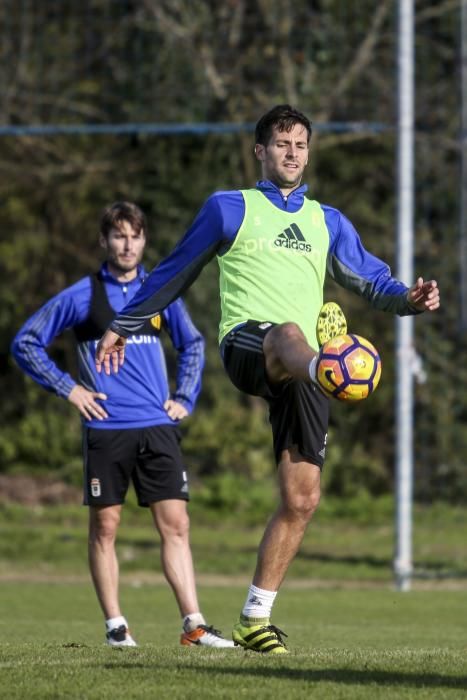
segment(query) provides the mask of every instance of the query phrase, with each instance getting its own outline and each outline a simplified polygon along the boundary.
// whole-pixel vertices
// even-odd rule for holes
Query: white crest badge
[[[90,483],[91,489],[91,493],[93,497],[100,497],[101,495],[101,487],[100,480],[97,478],[93,478]]]

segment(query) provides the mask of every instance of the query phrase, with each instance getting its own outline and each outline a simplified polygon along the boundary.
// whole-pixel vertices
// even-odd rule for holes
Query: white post
[[[399,0],[398,33],[398,123],[397,170],[397,277],[408,285],[413,283],[414,171],[414,13],[413,0]],[[394,567],[397,588],[401,591],[410,591],[412,571],[412,510],[413,486],[413,318],[409,316],[396,320],[396,460],[396,547]]]
[[[467,0],[461,0],[461,20],[460,27],[461,35],[460,39],[461,49],[461,137],[460,141],[461,151],[460,220],[460,285],[461,315],[460,329],[464,334],[467,330]]]

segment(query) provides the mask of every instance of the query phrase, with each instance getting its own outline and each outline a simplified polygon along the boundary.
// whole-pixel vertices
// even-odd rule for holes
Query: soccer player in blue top
[[[100,243],[107,257],[98,273],[83,278],[54,297],[27,320],[13,341],[12,352],[19,366],[44,388],[71,402],[82,416],[84,455],[84,503],[89,506],[89,565],[97,596],[105,618],[107,643],[113,646],[136,646],[120,608],[118,590],[119,571],[115,543],[122,507],[130,482],[134,485],[140,506],[149,506],[161,539],[161,560],[164,573],[174,592],[183,621],[181,644],[189,646],[233,647],[233,643],[207,624],[199,609],[189,540],[188,493],[187,474],[180,448],[179,422],[192,412],[201,387],[201,378],[204,361],[204,340],[192,322],[183,302],[179,297],[140,326],[139,332],[128,337],[127,370],[113,377],[96,372],[94,361],[96,343],[115,316],[137,293],[146,277],[141,261],[146,242],[147,224],[144,213],[132,202],[116,202],[103,211],[100,228]],[[73,329],[78,343],[79,381],[57,367],[45,350],[56,336],[69,328]],[[170,394],[164,353],[159,337],[161,332],[167,332],[177,353],[178,361],[175,392]]]
[[[410,288],[393,277],[388,265],[366,251],[354,226],[339,210],[306,197],[307,186],[300,184],[309,156],[311,124],[307,116],[288,105],[278,105],[263,115],[256,125],[255,155],[261,166],[262,180],[252,189],[218,192],[209,197],[175,250],[151,272],[145,285],[114,320],[96,348],[96,368],[107,373],[118,371],[125,358],[125,338],[134,333],[153,315],[160,312],[194,281],[207,262],[216,255],[220,270],[221,319],[219,341],[226,372],[235,386],[246,393],[263,397],[268,402],[279,481],[279,504],[268,524],[259,547],[256,570],[240,618],[232,633],[235,643],[262,653],[287,654],[281,631],[269,621],[275,597],[320,499],[320,479],[326,447],[329,403],[316,385],[318,334],[325,277],[328,273],[339,285],[362,296],[376,309],[403,315],[435,310],[441,305],[437,281],[419,278]]]

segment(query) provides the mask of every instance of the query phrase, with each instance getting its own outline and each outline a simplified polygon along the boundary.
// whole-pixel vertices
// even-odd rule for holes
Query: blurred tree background
[[[390,0],[350,2],[342,0],[130,0],[23,0],[3,0],[0,6],[0,119],[2,127],[41,126],[77,127],[68,134],[54,130],[48,135],[2,133],[0,137],[0,259],[2,266],[0,317],[2,394],[0,448],[0,473],[48,473],[72,483],[80,483],[80,421],[71,405],[44,392],[18,370],[9,355],[10,342],[23,320],[48,298],[98,267],[97,227],[101,209],[115,199],[136,201],[147,212],[151,230],[146,260],[149,267],[172,248],[205,199],[214,190],[252,186],[259,175],[253,156],[252,124],[275,103],[289,102],[311,115],[316,126],[307,180],[312,197],[342,210],[358,228],[367,249],[395,265],[395,184],[396,4]],[[467,369],[464,358],[466,342],[459,329],[459,203],[460,57],[458,1],[416,1],[416,273],[440,281],[443,311],[416,320],[416,347],[427,381],[416,386],[416,495],[419,500],[467,501]],[[273,471],[268,421],[264,405],[235,391],[223,373],[216,342],[218,317],[217,264],[211,263],[185,297],[194,319],[208,340],[203,391],[195,414],[185,425],[185,454],[193,473],[200,475],[234,473],[259,481]],[[344,307],[351,329],[370,338],[380,348],[384,377],[374,397],[358,406],[333,404],[326,473],[326,491],[346,497],[364,491],[376,496],[392,490],[394,457],[394,320],[330,283],[326,294]],[[95,133],[85,126],[168,124],[237,124],[243,128],[160,134],[129,128],[127,134]],[[61,367],[74,368],[73,340],[66,333],[49,349]]]

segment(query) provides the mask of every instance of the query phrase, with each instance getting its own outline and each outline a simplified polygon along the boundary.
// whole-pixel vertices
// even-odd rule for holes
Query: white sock
[[[195,612],[187,615],[183,619],[183,630],[186,632],[190,632],[197,628],[200,625],[205,625],[206,623],[203,615],[199,612]]]
[[[119,616],[114,618],[110,618],[105,621],[107,631],[110,631],[119,627],[123,624],[128,630],[128,624],[126,620],[123,616]]]
[[[317,376],[317,369],[318,355],[315,355],[311,361],[310,360],[309,369],[309,374],[310,378],[313,383],[318,383]]]
[[[245,604],[242,611],[244,617],[260,619],[269,619],[270,617],[274,601],[278,591],[269,591],[257,587],[252,584],[249,589]]]

